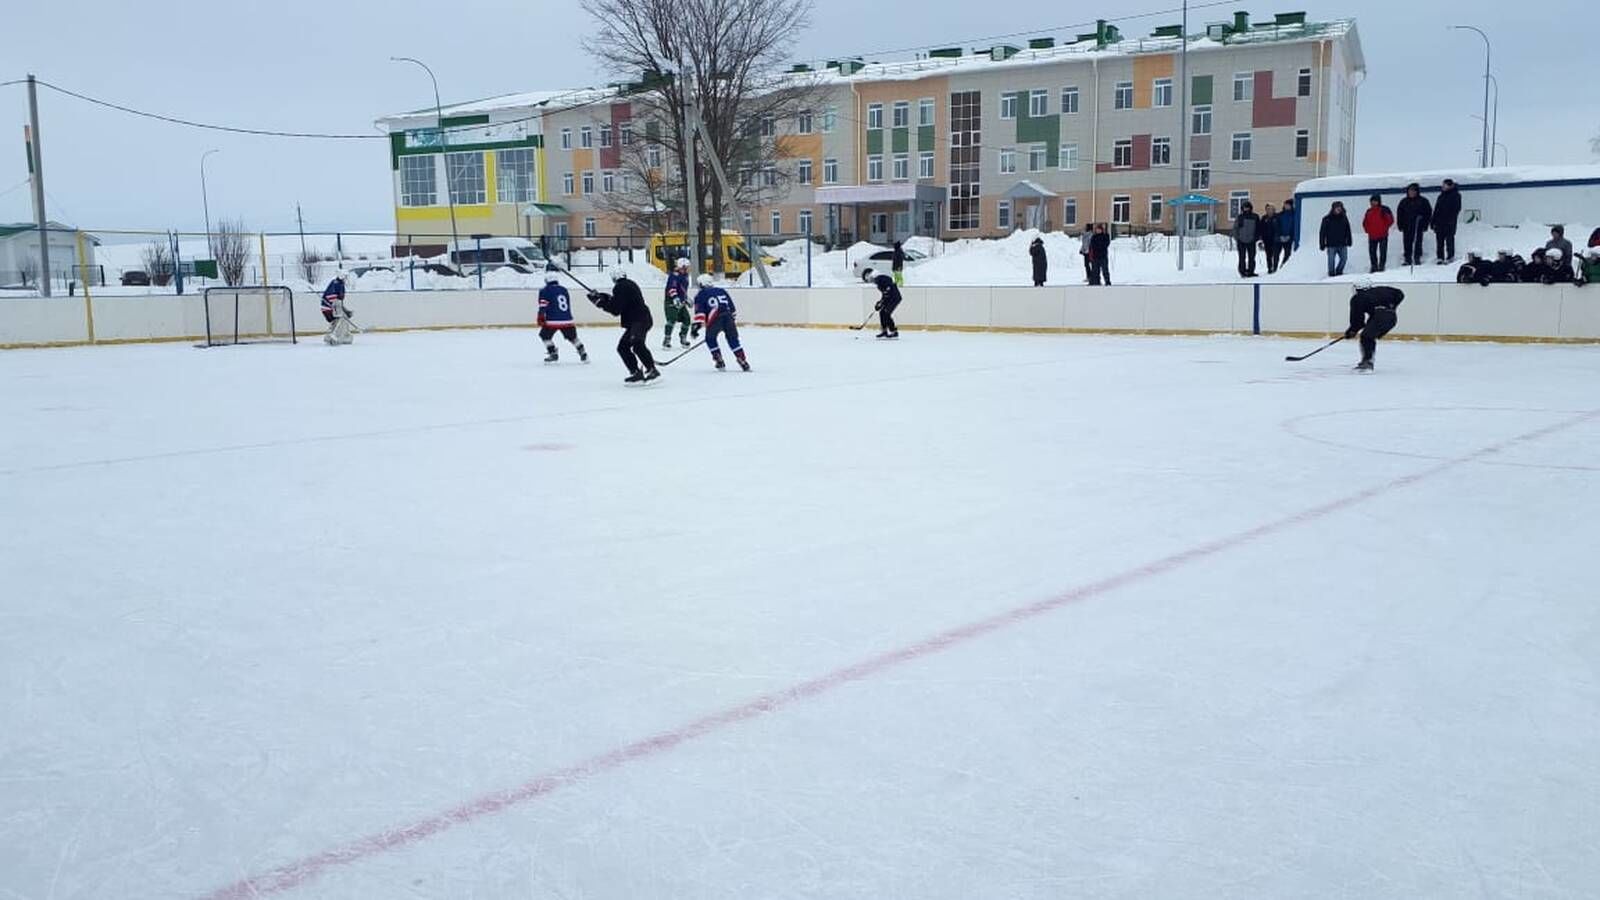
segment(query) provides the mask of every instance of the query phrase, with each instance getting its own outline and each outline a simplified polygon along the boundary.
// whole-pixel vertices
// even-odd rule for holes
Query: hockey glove
[[[874,311],[881,311],[883,307],[883,301],[881,300],[876,303],[874,307]]]
[[[1347,329],[1343,335],[1344,339],[1352,339],[1356,337],[1359,331],[1356,327],[1352,327]]]
[[[541,328],[545,327],[546,323],[546,319],[545,315],[541,314],[537,316],[536,324]]]
[[[701,324],[696,323],[692,326],[690,334],[691,339],[698,339],[702,328]]]

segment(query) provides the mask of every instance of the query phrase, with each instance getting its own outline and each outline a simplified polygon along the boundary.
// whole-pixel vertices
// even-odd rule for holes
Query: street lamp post
[[[1490,132],[1490,103],[1491,55],[1492,51],[1489,38],[1485,32],[1475,26],[1465,25],[1452,25],[1452,30],[1469,30],[1475,32],[1483,39],[1486,48],[1485,63],[1485,81],[1484,90],[1482,150],[1480,156],[1480,165],[1485,168],[1489,166],[1491,141]]]
[[[211,258],[215,258],[214,248],[209,217],[209,209],[205,163],[208,156],[221,151],[217,149],[210,149],[202,154],[200,162],[200,171],[204,217],[208,254]]]
[[[1498,131],[1498,107],[1499,91],[1497,78],[1490,74],[1489,81],[1493,88],[1493,111],[1491,116],[1490,135],[1490,155],[1491,167],[1494,162],[1494,149],[1497,145]]]
[[[1503,164],[1509,166],[1509,152],[1507,147],[1502,143],[1496,142],[1495,148],[1499,156],[1499,158],[1503,160]]]
[[[1182,23],[1180,29],[1180,102],[1178,186],[1178,198],[1180,202],[1172,210],[1177,220],[1174,224],[1178,240],[1177,270],[1184,271],[1187,230],[1187,204],[1180,201],[1187,195],[1187,162],[1189,114],[1189,81],[1187,69],[1187,46],[1188,2],[1184,0],[1182,7]]]
[[[453,186],[449,168],[447,131],[444,125],[441,102],[436,79],[430,67],[417,59],[409,57],[391,57],[391,61],[409,62],[419,66],[429,75],[435,98],[436,120],[441,146],[441,152],[444,157],[446,172],[446,194],[451,224],[452,244],[446,258],[451,259],[450,252],[458,251],[459,237],[453,195]]]

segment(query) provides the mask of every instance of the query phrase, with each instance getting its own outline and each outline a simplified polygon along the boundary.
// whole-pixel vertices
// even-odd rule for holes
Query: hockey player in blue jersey
[[[691,326],[691,308],[690,288],[688,275],[690,262],[687,258],[681,258],[676,261],[674,272],[668,276],[665,289],[664,311],[665,327],[663,338],[662,351],[671,350],[671,338],[674,324],[678,324],[680,346],[687,349],[690,345],[688,337]]]
[[[560,283],[556,272],[548,270],[544,278],[545,284],[539,293],[537,322],[539,327],[539,336],[547,351],[545,362],[550,363],[557,362],[559,357],[553,338],[558,332],[575,347],[581,361],[588,362],[586,350],[577,335],[569,292]]]
[[[739,339],[736,321],[736,309],[732,298],[726,290],[714,286],[712,275],[702,273],[697,280],[699,290],[695,297],[693,334],[696,338],[703,327],[706,334],[706,342],[710,349],[716,370],[725,370],[725,363],[718,345],[718,335],[726,336],[729,347],[743,371],[749,372],[751,368]]]

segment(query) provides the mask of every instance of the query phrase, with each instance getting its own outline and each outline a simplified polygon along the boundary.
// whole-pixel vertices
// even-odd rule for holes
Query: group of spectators
[[[1446,265],[1455,259],[1455,240],[1462,204],[1459,188],[1452,179],[1443,179],[1437,203],[1432,203],[1422,195],[1420,185],[1414,182],[1407,186],[1404,197],[1393,212],[1384,204],[1381,195],[1372,194],[1362,222],[1362,229],[1367,238],[1370,273],[1380,273],[1386,270],[1390,233],[1398,226],[1403,240],[1403,266],[1420,265],[1424,263],[1426,236],[1431,229],[1435,237],[1435,260],[1437,265]],[[1344,203],[1336,201],[1320,223],[1318,247],[1326,253],[1328,277],[1336,277],[1344,274],[1349,252],[1354,243],[1352,226]]]
[[[1244,278],[1256,277],[1257,251],[1258,245],[1265,253],[1268,274],[1275,273],[1281,265],[1287,263],[1292,255],[1298,216],[1292,198],[1284,201],[1281,211],[1276,209],[1270,204],[1266,204],[1264,214],[1257,214],[1249,201],[1243,201],[1239,214],[1235,217],[1232,234],[1237,246],[1239,275]]]
[[[1589,237],[1588,246],[1579,254],[1565,235],[1563,226],[1558,225],[1551,228],[1551,239],[1541,248],[1534,249],[1527,259],[1506,249],[1500,249],[1493,260],[1486,259],[1479,250],[1469,251],[1466,261],[1457,271],[1456,281],[1463,284],[1476,283],[1485,286],[1496,283],[1581,284],[1600,282],[1600,228],[1596,228]]]

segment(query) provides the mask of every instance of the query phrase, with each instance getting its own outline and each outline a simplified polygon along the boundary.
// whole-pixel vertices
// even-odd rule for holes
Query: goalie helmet
[[[549,284],[554,284],[559,282],[559,275],[553,271],[547,271],[544,276],[544,283]]]
[[[675,268],[680,269],[687,269],[690,265],[690,260],[685,257],[676,259]]]
[[[714,279],[712,275],[708,273],[703,273],[697,277],[697,284],[702,287],[711,287],[714,283]]]

